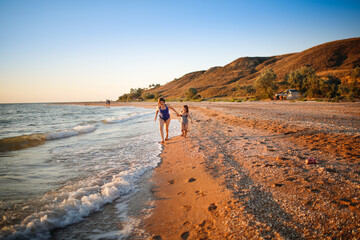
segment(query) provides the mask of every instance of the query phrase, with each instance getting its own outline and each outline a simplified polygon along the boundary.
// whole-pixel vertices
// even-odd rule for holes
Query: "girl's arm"
[[[191,117],[190,118],[190,114],[188,114],[188,118],[192,121],[190,122],[193,123],[193,121]]]
[[[159,110],[159,108],[157,107],[155,115],[155,117],[154,121],[156,121]]]
[[[168,105],[168,107],[172,110],[178,115],[179,115],[177,111],[172,107]]]

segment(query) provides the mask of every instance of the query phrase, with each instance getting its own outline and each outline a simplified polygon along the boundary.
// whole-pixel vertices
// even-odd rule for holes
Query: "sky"
[[[311,0],[296,1],[282,0],[243,0],[180,0],[133,0],[129,1],[115,0],[0,0],[0,103],[102,101],[106,99],[117,100],[120,95],[129,92],[130,88],[147,87],[151,84],[165,84],[190,72],[209,69],[214,66],[223,66],[240,57],[251,56],[270,56],[303,51],[314,46],[327,42],[360,36],[360,1],[334,0],[323,1]]]

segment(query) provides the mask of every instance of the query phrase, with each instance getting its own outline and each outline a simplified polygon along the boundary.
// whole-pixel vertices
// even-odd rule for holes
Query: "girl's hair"
[[[187,105],[182,106],[185,108],[187,113],[189,113],[189,109]]]
[[[158,103],[159,105],[161,101],[164,101],[165,104],[165,99],[164,98],[160,98],[158,99]]]

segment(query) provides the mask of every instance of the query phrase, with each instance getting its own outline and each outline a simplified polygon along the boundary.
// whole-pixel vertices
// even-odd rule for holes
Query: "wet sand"
[[[185,239],[191,236],[192,239],[205,239],[211,235],[213,238],[222,239],[226,239],[229,230],[222,228],[226,224],[225,219],[217,221],[214,220],[224,208],[231,201],[230,192],[220,184],[225,180],[221,176],[215,179],[206,169],[206,161],[203,155],[199,151],[198,147],[189,139],[185,140],[184,138],[179,136],[169,140],[166,144],[163,154],[161,155],[163,162],[155,171],[152,178],[155,201],[155,211],[152,212],[151,216],[144,221],[144,226],[147,232],[151,234],[153,239]]]
[[[155,208],[145,216],[140,227],[146,231],[132,239],[325,239],[360,239],[360,103],[278,102],[213,103],[208,102],[196,103],[188,103],[194,122],[189,133],[189,138],[176,137],[165,143],[162,155],[162,164],[156,169],[151,179],[154,198],[152,204]],[[156,103],[138,103],[130,105],[142,107],[155,107]],[[305,164],[308,158],[316,158],[317,164]],[[185,103],[172,103],[178,110]]]

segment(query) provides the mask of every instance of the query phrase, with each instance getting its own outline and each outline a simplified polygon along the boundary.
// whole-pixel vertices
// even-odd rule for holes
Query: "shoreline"
[[[165,143],[161,156],[162,162],[153,172],[151,180],[154,186],[151,191],[155,199],[153,205],[157,206],[143,219],[143,227],[148,234],[137,236],[145,236],[149,239],[236,239],[247,238],[251,239],[264,238],[290,239],[327,238],[360,238],[360,232],[360,191],[359,187],[360,179],[360,112],[359,103],[349,103],[335,104],[329,103],[255,102],[253,103],[188,103],[194,122],[191,126],[188,139],[176,137]],[[157,103],[126,103],[121,106],[155,107]],[[311,157],[317,160],[317,165],[308,165],[304,162]],[[186,103],[169,103],[177,108]],[[192,178],[197,180],[188,182]]]
[[[149,217],[143,220],[143,226],[147,233],[150,234],[152,239],[188,239],[205,239],[210,236],[217,239],[226,239],[229,234],[229,230],[212,232],[209,228],[220,230],[226,219],[220,220],[220,215],[231,200],[230,192],[220,184],[224,181],[221,177],[214,179],[206,170],[204,157],[199,152],[190,139],[186,139],[180,136],[176,136],[165,143],[163,154],[161,154],[162,162],[154,171],[151,181],[153,185],[152,190],[154,197],[154,205],[155,209]]]

